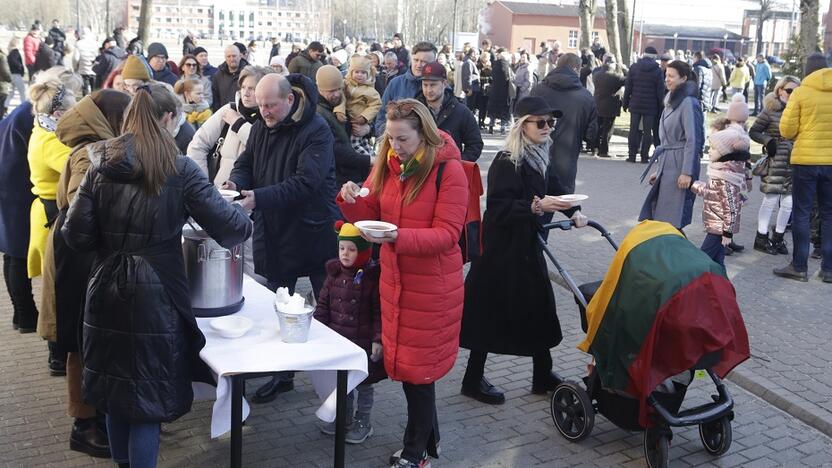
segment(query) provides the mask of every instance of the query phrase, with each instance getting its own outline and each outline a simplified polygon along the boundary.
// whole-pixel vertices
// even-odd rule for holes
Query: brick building
[[[488,37],[494,45],[506,47],[513,51],[522,48],[534,52],[539,51],[540,44],[544,42],[550,44],[557,40],[561,43],[561,51],[578,53],[580,30],[577,5],[561,5],[497,0],[488,4],[481,14],[480,27],[480,41]],[[600,38],[602,44],[607,44],[604,8],[597,8],[592,36]]]

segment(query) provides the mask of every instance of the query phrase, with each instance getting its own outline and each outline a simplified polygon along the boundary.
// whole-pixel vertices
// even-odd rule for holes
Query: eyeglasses
[[[791,93],[792,95],[793,91],[797,88],[783,88],[783,91],[790,95]]]
[[[549,118],[551,119],[541,120],[526,120],[525,123],[532,123],[536,124],[537,128],[542,130],[546,125],[550,128],[554,128],[555,122],[557,121],[553,118]]]

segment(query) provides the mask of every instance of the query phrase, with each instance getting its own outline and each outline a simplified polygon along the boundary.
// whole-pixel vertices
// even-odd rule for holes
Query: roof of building
[[[738,41],[744,38],[743,36],[730,31],[724,28],[692,26],[645,24],[643,26],[643,34],[647,36],[673,38],[675,33],[678,33],[678,37],[689,39],[726,40]],[[636,31],[638,31],[642,28],[638,25]],[[727,33],[727,38],[723,37]]]
[[[494,3],[500,3],[514,14],[521,15],[553,16],[578,17],[578,9],[577,5],[563,5],[543,3],[519,2],[498,0]],[[598,18],[605,18],[605,8],[597,7],[595,17]]]

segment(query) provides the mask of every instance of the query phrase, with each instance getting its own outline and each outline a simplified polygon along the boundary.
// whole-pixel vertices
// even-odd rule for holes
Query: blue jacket
[[[209,64],[205,66],[202,70],[202,74],[207,77],[211,78],[217,73],[218,69],[219,68],[215,67],[209,63]]]
[[[386,121],[386,106],[388,102],[401,99],[414,98],[421,92],[421,79],[414,76],[409,67],[405,74],[397,76],[389,82],[382,97],[382,105],[375,122],[375,133],[377,137],[383,133]]]
[[[25,101],[0,122],[0,182],[0,251],[13,257],[26,258],[30,233],[29,213],[34,197],[31,191],[32,187],[27,156],[29,140],[32,132],[34,119],[31,102]]]
[[[632,113],[657,116],[661,114],[663,107],[663,101],[665,94],[665,89],[662,71],[653,57],[643,57],[630,67],[626,79],[623,106],[624,110]]]
[[[754,85],[765,85],[772,78],[772,74],[771,69],[768,63],[764,61],[763,63],[756,63],[755,66]]]
[[[152,70],[153,72],[152,77],[156,81],[164,82],[172,86],[179,80],[179,77],[171,71],[170,67],[166,64],[164,69],[160,71]]]

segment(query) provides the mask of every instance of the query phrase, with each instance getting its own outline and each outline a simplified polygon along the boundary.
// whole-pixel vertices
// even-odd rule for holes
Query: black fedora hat
[[[528,115],[552,115],[557,118],[559,118],[563,115],[562,111],[550,107],[546,101],[542,97],[536,96],[526,96],[517,101],[514,112],[515,116],[519,118]]]

